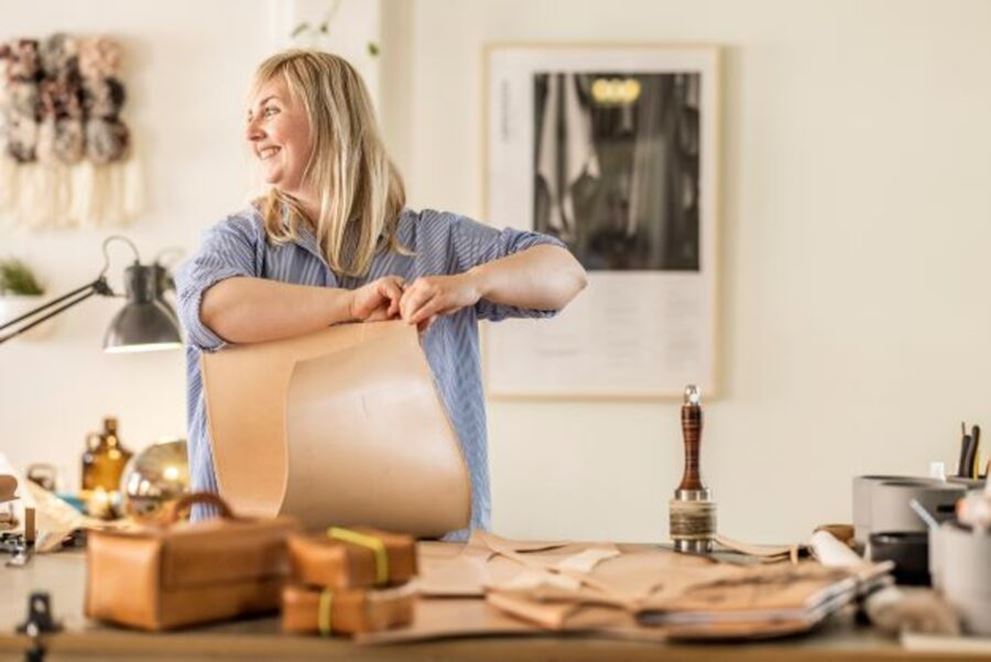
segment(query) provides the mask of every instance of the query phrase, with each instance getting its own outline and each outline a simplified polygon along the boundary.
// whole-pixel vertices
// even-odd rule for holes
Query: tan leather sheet
[[[307,529],[331,525],[365,525],[422,537],[434,537],[467,526],[470,512],[470,480],[458,440],[434,385],[433,378],[414,327],[395,321],[378,323],[338,325],[298,338],[231,347],[215,353],[204,353],[201,362],[210,436],[219,490],[235,511],[257,516],[295,515]]]

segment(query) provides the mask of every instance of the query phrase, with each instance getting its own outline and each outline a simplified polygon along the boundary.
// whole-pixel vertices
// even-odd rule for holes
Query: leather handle
[[[166,510],[164,519],[166,524],[173,524],[177,522],[181,514],[197,503],[212,505],[218,508],[221,512],[221,516],[226,519],[235,519],[232,511],[227,503],[219,495],[209,492],[194,492],[196,493],[185,494],[175,501],[170,503]]]

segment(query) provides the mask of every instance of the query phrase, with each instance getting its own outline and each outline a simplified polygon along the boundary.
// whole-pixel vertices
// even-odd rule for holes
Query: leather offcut
[[[438,394],[415,329],[399,321],[338,325],[297,338],[231,347],[215,353],[204,353],[201,362],[209,432],[220,493],[236,511],[258,516],[293,515],[307,528],[362,525],[424,537],[436,537],[469,525],[471,495],[469,474],[457,437]]]

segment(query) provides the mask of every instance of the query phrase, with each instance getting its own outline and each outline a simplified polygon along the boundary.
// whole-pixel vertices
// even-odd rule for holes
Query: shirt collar
[[[327,275],[328,286],[336,287],[338,279],[336,275],[329,265],[321,249],[314,232],[309,223],[301,223],[297,225],[296,238],[293,243],[309,253],[318,260],[325,267]],[[283,209],[283,225],[288,228],[288,209]]]

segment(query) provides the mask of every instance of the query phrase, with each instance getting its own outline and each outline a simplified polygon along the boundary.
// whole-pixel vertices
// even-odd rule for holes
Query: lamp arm
[[[25,332],[56,315],[90,297],[96,294],[107,296],[113,296],[113,292],[108,285],[105,278],[101,275],[93,282],[72,291],[40,306],[12,320],[0,325],[0,332],[18,323],[40,315],[49,309],[69,299],[68,303],[58,307],[39,318],[35,319],[24,326],[6,334],[0,336],[0,344],[5,342]]]
[[[110,263],[108,249],[109,244],[115,241],[120,241],[128,244],[135,256],[135,264],[140,264],[140,257],[137,249],[134,243],[129,239],[121,235],[111,235],[105,239],[102,245],[102,250],[104,258],[104,265],[99,275],[98,280],[104,276],[109,268]]]

